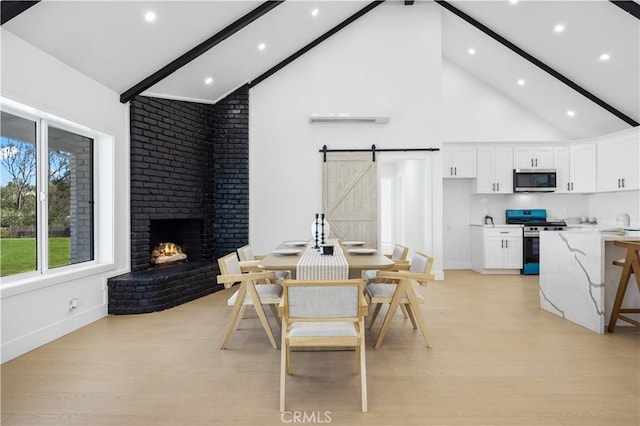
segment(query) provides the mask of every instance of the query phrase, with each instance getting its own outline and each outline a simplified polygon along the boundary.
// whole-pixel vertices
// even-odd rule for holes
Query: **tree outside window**
[[[93,139],[82,135],[55,127],[47,123],[21,117],[2,111],[0,146],[0,275],[6,276],[94,260],[93,227]],[[47,129],[46,139],[39,137],[39,124]],[[47,158],[44,170],[38,171],[40,157]],[[46,204],[40,203],[39,199],[46,199]],[[46,253],[41,255],[42,259],[38,259],[38,253]],[[41,186],[37,182],[47,182]],[[40,250],[46,246],[48,250]]]

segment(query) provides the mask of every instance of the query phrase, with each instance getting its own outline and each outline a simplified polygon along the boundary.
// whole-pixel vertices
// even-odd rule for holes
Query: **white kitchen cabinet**
[[[633,190],[640,189],[640,177],[638,165],[640,164],[640,153],[639,142],[636,135],[632,134],[626,134],[626,135],[607,140],[602,140],[597,143],[597,188],[598,192],[603,192]]]
[[[556,146],[554,149],[554,167],[556,170],[556,185],[557,189],[556,192],[563,192],[565,193],[570,192],[570,151],[568,146]]]
[[[467,146],[465,147],[443,147],[443,174],[445,178],[476,178],[476,148]]]
[[[515,146],[513,153],[513,169],[554,169],[554,147],[550,146],[539,147],[525,146]]]
[[[570,178],[568,191],[574,193],[592,193],[596,192],[597,186],[596,176],[597,170],[597,152],[595,143],[588,143],[584,144],[571,144],[569,157],[570,161]]]
[[[481,273],[519,273],[523,266],[523,236],[521,227],[509,226],[497,226],[492,227],[478,226],[472,226],[472,243],[471,258],[472,269]]]
[[[506,147],[485,146],[477,148],[477,170],[476,193],[513,193],[513,150],[512,146]]]

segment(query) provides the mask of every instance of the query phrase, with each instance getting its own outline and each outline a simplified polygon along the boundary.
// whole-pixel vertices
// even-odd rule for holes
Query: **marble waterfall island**
[[[615,240],[640,241],[640,237],[602,233],[597,230],[579,231],[540,231],[539,249],[540,255],[539,293],[540,299],[540,307],[545,310],[603,335],[610,316],[622,269],[612,264],[614,260],[624,258],[626,250],[613,244]],[[623,306],[640,306],[640,295],[633,276],[629,283]],[[619,321],[617,325],[627,325]]]

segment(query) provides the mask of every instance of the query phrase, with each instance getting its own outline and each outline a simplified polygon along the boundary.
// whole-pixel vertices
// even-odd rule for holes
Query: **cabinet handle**
[[[450,176],[454,175],[453,174],[453,167],[450,167]]]
[[[625,179],[623,178],[621,178],[621,184],[622,186],[620,187],[624,188],[625,186]]]
[[[504,240],[501,240],[501,248],[504,248]]]
[[[492,191],[495,191],[495,183],[496,182],[492,183]]]
[[[575,190],[574,189],[574,185],[572,181],[570,185],[571,185],[571,191]]]
[[[457,175],[457,167],[454,167],[454,175],[458,176]]]
[[[618,177],[617,183],[617,187],[620,188],[621,186],[621,181]]]
[[[505,240],[505,247],[508,248],[509,247],[508,244],[508,240]]]
[[[531,165],[533,168],[534,164],[534,160],[535,159],[531,158]]]
[[[537,167],[538,166],[538,162],[536,157],[535,162],[535,167]]]
[[[497,181],[496,186],[496,190],[499,191],[500,191],[499,181],[498,183]]]

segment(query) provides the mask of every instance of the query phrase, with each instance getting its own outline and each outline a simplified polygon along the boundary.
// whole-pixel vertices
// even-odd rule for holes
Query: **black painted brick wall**
[[[249,92],[247,87],[236,91],[215,105],[214,126],[216,136],[214,144],[215,159],[214,163],[215,183],[214,241],[216,257],[220,257],[248,243],[249,197],[249,165],[248,158]]]
[[[149,268],[150,240],[150,219],[204,219],[201,253],[203,258],[213,258],[214,178],[213,174],[214,152],[213,105],[209,105],[144,97],[136,97],[131,104],[131,265],[132,272],[138,272]]]
[[[131,159],[131,273],[109,280],[109,313],[141,313],[164,309],[218,290],[221,286],[212,285],[212,277],[219,273],[216,259],[247,243],[248,239],[249,192],[248,185],[248,109],[249,95],[248,86],[244,86],[214,105],[141,97],[135,97],[130,106]],[[151,272],[149,267],[150,241],[150,221],[158,219],[202,219],[204,223],[200,257],[212,267],[205,267],[207,273],[187,273],[190,291],[185,290],[185,266],[162,265],[162,285],[158,285],[155,278],[160,271]]]

